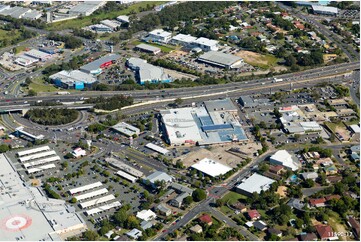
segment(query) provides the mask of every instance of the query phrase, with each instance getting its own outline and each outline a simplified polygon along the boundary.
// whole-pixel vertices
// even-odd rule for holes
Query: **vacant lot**
[[[32,89],[37,92],[54,92],[58,90],[57,88],[50,84],[45,82],[44,81],[42,78],[38,78],[31,81],[33,82],[29,85],[29,89]]]
[[[271,55],[264,55],[256,53],[257,52],[245,51],[242,50],[235,54],[235,55],[240,57],[244,59],[245,62],[253,66],[258,67],[265,69],[267,69],[276,65],[277,61],[277,59],[275,56]]]

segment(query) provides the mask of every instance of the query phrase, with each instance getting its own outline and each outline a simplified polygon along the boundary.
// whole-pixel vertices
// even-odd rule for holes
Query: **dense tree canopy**
[[[61,108],[63,109],[32,109],[27,112],[25,116],[28,119],[39,124],[46,125],[57,125],[66,124],[72,122],[77,119],[79,113],[75,110],[71,109],[67,109]]]

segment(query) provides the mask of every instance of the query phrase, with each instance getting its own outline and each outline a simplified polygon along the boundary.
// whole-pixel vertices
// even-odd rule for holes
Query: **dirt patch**
[[[276,192],[276,193],[280,195],[281,198],[283,198],[287,196],[287,187],[285,186],[279,186]]]
[[[257,150],[261,148],[260,145],[256,145],[255,143],[249,143],[245,145],[239,145],[233,144],[225,145],[217,147],[213,147],[210,149],[200,149],[192,152],[184,156],[179,157],[182,161],[185,166],[188,167],[192,165],[205,158],[213,159],[214,160],[227,165],[234,168],[247,157],[253,158],[251,157]],[[227,152],[232,148],[238,149],[236,152]]]
[[[173,52],[169,53],[163,57],[180,57],[189,55],[187,52],[179,50],[174,50],[176,51],[171,51]]]
[[[32,185],[32,186],[37,187],[41,185],[41,181],[38,179],[31,179],[30,181]]]
[[[345,127],[336,126],[335,130],[335,134],[337,131],[346,141],[350,139],[350,133],[349,131],[345,129]]]
[[[190,74],[179,72],[174,70],[166,69],[164,67],[164,73],[170,76],[174,79],[182,79],[182,78],[194,80],[198,77]]]
[[[244,59],[244,61],[248,63],[248,62],[253,63],[257,63],[265,65],[269,64],[268,63],[267,59],[266,59],[260,54],[254,52],[248,51],[244,51],[242,50],[238,52],[235,55],[240,57]]]

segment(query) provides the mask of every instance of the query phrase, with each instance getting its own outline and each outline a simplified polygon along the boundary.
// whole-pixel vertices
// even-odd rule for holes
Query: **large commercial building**
[[[232,168],[228,166],[222,164],[217,161],[212,160],[207,158],[204,158],[195,164],[191,166],[192,168],[202,172],[203,173],[207,175],[212,177],[216,177],[222,175],[223,175],[232,170]]]
[[[237,56],[216,51],[210,51],[205,53],[198,57],[198,61],[202,62],[219,67],[231,69],[239,67],[244,63],[242,58]]]
[[[161,49],[157,47],[145,44],[144,45],[143,43],[138,45],[134,48],[137,50],[143,51],[144,52],[151,53],[155,55],[160,53],[161,51]]]
[[[254,192],[258,194],[262,191],[267,191],[270,187],[271,184],[275,182],[275,180],[269,178],[255,173],[248,178],[244,180],[237,186],[236,187],[236,191],[242,194],[249,196],[253,194]]]
[[[127,66],[134,71],[135,71],[135,77],[138,82],[142,85],[146,83],[168,83],[172,81],[172,79],[169,75],[165,74],[163,68],[155,66],[150,64],[145,60],[138,58],[132,58],[134,57],[127,59]]]
[[[196,37],[189,35],[179,34],[173,37],[172,38],[170,42],[171,44],[184,46],[185,47],[192,47],[193,41],[194,43],[197,39]]]
[[[114,54],[109,54],[107,55],[102,57],[85,65],[81,67],[80,66],[80,70],[86,73],[96,75],[101,74],[103,69],[104,69],[110,66],[116,62],[120,57],[120,55]]]
[[[203,51],[207,52],[208,51],[217,51],[218,49],[219,41],[206,38],[202,37],[198,38],[195,37],[190,35],[179,34],[171,38],[170,44],[179,45],[189,49],[194,48],[199,48]]]
[[[151,31],[146,38],[149,41],[157,42],[166,43],[171,39],[172,35],[172,33],[165,31],[162,29],[156,29],[152,31]]]
[[[100,21],[100,23],[110,28],[114,31],[118,29],[121,25],[122,24],[118,22],[120,21],[113,20],[109,20],[108,19]]]
[[[239,118],[237,114],[237,109],[230,99],[228,99],[209,101],[205,102],[203,106],[174,109],[161,110],[161,125],[166,135],[166,142],[172,145],[195,144],[203,145],[216,144],[230,142],[247,142],[248,139],[239,122]]]
[[[133,136],[134,135],[139,135],[140,133],[140,129],[138,129],[138,128],[128,124],[124,122],[121,122],[117,124],[113,126],[112,125],[112,129],[116,131],[129,137]]]
[[[218,50],[218,46],[219,42],[216,40],[212,40],[207,38],[201,37],[194,41],[193,41],[192,45],[195,47],[201,48],[204,51],[216,51]]]
[[[334,7],[325,6],[317,5],[312,5],[312,9],[315,14],[329,15],[336,16],[337,16],[338,12],[338,8]]]
[[[69,10],[69,14],[72,15],[77,15],[88,16],[90,15],[98,9],[106,4],[106,2],[104,1],[86,1],[75,6]]]
[[[37,59],[41,61],[45,61],[51,58],[52,56],[53,55],[42,51],[41,51],[34,49],[32,49],[28,51],[23,54],[32,58]]]
[[[68,71],[63,70],[50,76],[49,78],[53,81],[56,86],[68,89],[72,89],[81,90],[85,88],[90,88],[93,84],[97,83],[97,79],[92,75],[83,72],[78,70]]]
[[[6,241],[59,241],[64,240],[68,237],[82,233],[87,228],[85,223],[81,217],[75,212],[75,208],[67,204],[62,200],[53,199],[45,197],[43,192],[38,188],[34,187],[22,180],[18,173],[9,159],[4,154],[0,154],[0,188],[1,192],[0,197],[0,239]]]
[[[277,165],[281,165],[286,168],[291,170],[294,171],[298,170],[302,165],[294,155],[292,155],[285,150],[280,150],[278,151],[270,157],[270,163],[273,164]]]

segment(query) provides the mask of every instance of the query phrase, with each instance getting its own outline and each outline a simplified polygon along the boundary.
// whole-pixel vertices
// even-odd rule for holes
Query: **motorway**
[[[22,97],[7,99],[0,99],[0,108],[17,104],[20,105],[26,101],[30,102],[31,101],[35,102],[39,100],[46,101],[50,101],[50,100],[63,102],[78,101],[82,98],[96,97],[100,95],[105,96],[111,96],[119,94],[130,95],[134,98],[135,102],[142,102],[157,99],[171,98],[175,99],[179,97],[187,97],[203,95],[210,95],[215,93],[232,92],[236,91],[237,92],[253,88],[254,90],[277,87],[281,83],[272,83],[272,78],[263,78],[261,79],[243,82],[235,82],[219,85],[210,85],[206,88],[202,86],[187,88],[156,90],[123,91],[107,91],[103,92],[97,91],[92,91],[66,95],[56,95],[55,97],[53,93],[42,96],[32,97]],[[294,87],[299,81],[313,81],[317,79],[329,76],[337,75],[344,72],[348,72],[359,68],[359,62],[353,62],[349,63],[345,63],[308,70],[296,73],[284,74],[276,77],[289,80],[282,82],[282,85],[290,85],[291,82]]]

